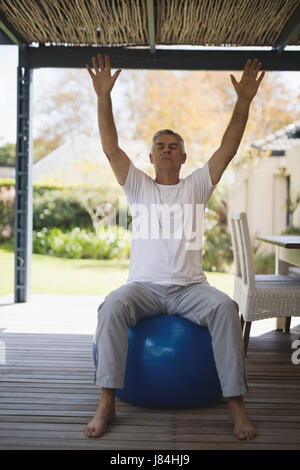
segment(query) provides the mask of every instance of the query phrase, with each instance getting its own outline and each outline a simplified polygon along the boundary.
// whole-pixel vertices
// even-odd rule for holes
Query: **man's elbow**
[[[231,152],[229,153],[227,159],[228,157],[228,162],[229,164],[234,157],[235,157],[236,153],[236,151]]]
[[[115,154],[119,151],[119,147],[117,146],[110,147],[104,146],[103,147],[103,151],[108,160],[111,161]]]
[[[111,153],[104,150],[103,151],[104,153],[109,162],[111,162]]]
[[[233,159],[237,152],[237,147],[235,146],[221,146],[221,150],[227,163],[227,164]]]

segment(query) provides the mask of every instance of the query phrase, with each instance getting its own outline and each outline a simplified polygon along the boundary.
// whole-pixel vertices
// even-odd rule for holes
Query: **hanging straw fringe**
[[[0,0],[0,9],[17,32],[24,38],[27,43],[36,42],[43,43],[77,45],[91,45],[96,44],[107,45],[147,45],[148,32],[146,0],[70,0],[63,2],[56,0],[39,1],[33,0]]]
[[[56,0],[0,0],[0,10],[18,33],[23,37],[26,43],[38,42],[42,44],[95,45],[111,46],[124,45],[148,46],[147,0],[70,0],[66,1]],[[154,1],[156,21],[156,44],[227,46],[271,46],[276,42],[283,28],[299,4],[299,0],[158,0]],[[294,45],[300,44],[300,34],[293,41]]]
[[[157,13],[157,42],[163,44],[187,44],[217,46],[225,45],[248,46],[270,46],[274,44],[284,26],[297,7],[299,2],[292,0],[247,0],[243,1],[231,0],[204,1],[166,0],[158,1],[159,7]],[[296,43],[300,44],[300,34]]]

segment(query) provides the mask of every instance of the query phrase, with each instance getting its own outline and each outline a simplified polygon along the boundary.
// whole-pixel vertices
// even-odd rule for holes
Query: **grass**
[[[109,260],[97,260],[71,259],[59,258],[42,255],[33,254],[32,259],[32,270],[31,274],[32,286],[31,290],[33,294],[62,294],[77,295],[106,295],[111,291],[125,283],[128,277],[129,261]],[[0,296],[12,294],[14,289],[14,254],[4,249],[0,249]],[[232,296],[233,290],[234,277],[232,274],[214,273],[206,273],[208,281],[210,284]]]

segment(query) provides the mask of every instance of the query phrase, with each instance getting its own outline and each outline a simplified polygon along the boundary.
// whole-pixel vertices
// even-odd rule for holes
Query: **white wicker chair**
[[[287,319],[285,331],[289,333],[290,318],[293,316],[300,316],[300,278],[294,275],[285,276],[279,275],[255,275],[251,245],[246,213],[242,212],[239,213],[231,213],[229,216],[231,227],[233,249],[235,270],[234,299],[239,305],[241,316],[245,354],[247,351],[251,326],[251,322],[267,318],[286,317]]]

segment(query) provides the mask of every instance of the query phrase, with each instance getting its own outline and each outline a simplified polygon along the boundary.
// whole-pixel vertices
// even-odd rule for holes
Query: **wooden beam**
[[[17,45],[12,40],[1,28],[0,31],[0,45]]]
[[[22,43],[21,42],[17,36],[17,35],[11,26],[7,23],[6,19],[1,16],[3,15],[0,15],[0,28],[11,41],[12,43],[16,45],[20,45]],[[7,44],[7,42],[2,42],[0,37],[0,44]]]
[[[274,46],[275,51],[276,50],[277,54],[281,54],[283,51],[286,45],[288,45],[292,39],[296,36],[296,34],[300,32],[300,5],[296,10],[285,25],[279,37]]]
[[[154,1],[152,0],[147,0],[147,17],[148,29],[149,39],[150,51],[151,53],[155,53],[155,24],[154,5]]]
[[[32,92],[33,88],[32,83],[33,70],[29,67],[23,67],[19,66],[17,70],[18,74],[17,105],[17,127],[16,150],[16,174],[15,221],[14,242],[15,264],[15,274],[14,281],[15,303],[30,301],[31,283],[32,240],[32,225],[33,195],[32,179],[33,163],[32,116]]]
[[[285,51],[279,55],[273,50],[230,50],[226,48],[213,50],[185,49],[178,50],[170,49],[156,49],[155,55],[151,53],[148,48],[136,48],[108,47],[104,48],[92,47],[78,47],[50,46],[30,47],[19,47],[19,64],[31,68],[85,68],[86,64],[91,62],[91,58],[99,53],[110,56],[112,67],[124,69],[153,69],[176,70],[243,70],[246,60],[257,58],[262,62],[262,69],[268,71],[300,71],[300,51]]]

